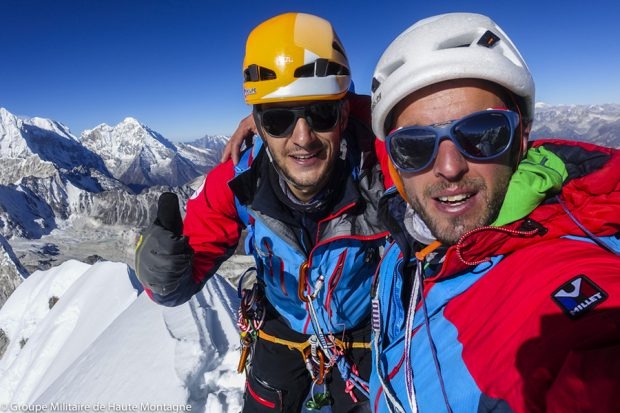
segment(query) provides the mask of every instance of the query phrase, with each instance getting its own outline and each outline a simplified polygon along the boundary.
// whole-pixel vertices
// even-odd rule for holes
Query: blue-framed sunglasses
[[[391,160],[396,168],[404,172],[419,172],[429,167],[436,157],[440,141],[449,138],[466,158],[476,161],[487,161],[502,155],[511,147],[515,133],[519,125],[519,114],[509,110],[499,110],[491,109],[473,113],[462,118],[445,123],[426,126],[410,126],[397,129],[389,134],[386,138],[386,147]]]

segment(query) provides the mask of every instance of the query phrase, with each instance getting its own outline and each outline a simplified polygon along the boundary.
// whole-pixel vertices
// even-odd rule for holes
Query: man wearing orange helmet
[[[300,412],[309,394],[306,408],[318,409],[329,403],[333,412],[363,411],[367,408],[367,384],[370,368],[370,287],[387,233],[377,222],[377,202],[384,189],[383,178],[374,155],[374,136],[364,121],[369,122],[369,99],[358,106],[351,102],[359,98],[349,92],[351,77],[346,52],[330,23],[319,17],[300,13],[288,13],[271,18],[253,29],[247,40],[243,69],[245,101],[253,107],[253,119],[260,136],[235,165],[229,160],[210,171],[201,188],[189,199],[181,235],[174,235],[174,225],[164,225],[168,221],[178,221],[179,213],[160,212],[159,218],[143,236],[136,254],[136,271],[149,296],[163,305],[178,305],[199,291],[237,247],[244,227],[248,230],[246,248],[255,258],[256,283],[242,293],[239,318],[242,340],[242,357],[238,369],[247,373],[244,412]]]

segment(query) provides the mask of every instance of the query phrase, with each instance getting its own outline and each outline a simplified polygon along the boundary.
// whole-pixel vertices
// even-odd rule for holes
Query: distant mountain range
[[[546,138],[558,138],[572,140],[588,141],[599,145],[620,148],[620,104],[584,105],[564,105],[554,106],[538,103],[535,110],[535,118],[531,135],[531,139]]]
[[[163,191],[171,190],[180,195],[182,204],[190,196],[196,181],[218,163],[228,136],[207,136],[192,142],[174,143],[133,118],[127,118],[115,126],[103,124],[81,133],[79,138],[71,134],[67,127],[51,119],[18,117],[0,107],[0,305],[25,275],[38,268],[44,269],[54,264],[54,254],[60,254],[64,241],[45,241],[35,246],[29,244],[14,252],[18,240],[46,239],[50,234],[81,225],[89,228],[72,238],[110,226],[137,230],[152,222],[158,197]],[[584,140],[603,145],[620,148],[620,104],[579,106],[550,106],[538,103],[531,138],[536,139],[544,137]]]
[[[192,193],[191,182],[202,176],[218,163],[228,136],[206,136],[194,142],[175,144],[133,118],[127,118],[114,127],[104,124],[83,132],[79,139],[71,134],[66,126],[49,119],[18,117],[0,107],[0,241],[0,260],[3,264],[0,270],[0,306],[18,278],[37,268],[22,266],[9,246],[14,238],[38,239],[79,217],[86,217],[100,225],[122,225],[138,228],[146,226],[152,219],[159,194],[166,190],[172,190],[185,199]],[[14,261],[18,261],[12,265],[4,265]]]

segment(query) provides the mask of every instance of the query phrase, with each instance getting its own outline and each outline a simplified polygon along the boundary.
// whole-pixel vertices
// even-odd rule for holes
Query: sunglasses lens
[[[406,170],[417,170],[422,168],[428,164],[432,159],[435,147],[436,135],[433,131],[422,128],[411,127],[400,130],[389,136],[388,146],[389,154],[393,162],[399,169]]]
[[[286,136],[290,131],[294,125],[297,118],[296,113],[288,109],[272,108],[274,109],[268,109],[261,112],[261,122],[262,126],[268,134],[275,137]]]
[[[339,119],[340,107],[339,103],[335,102],[318,102],[320,103],[315,103],[307,107],[306,114],[306,118],[314,131],[318,132],[326,132],[332,130],[336,125]]]
[[[504,114],[497,113],[483,113],[477,116],[470,117],[462,121],[457,123],[453,129],[453,136],[456,141],[466,156],[475,159],[486,159],[497,155],[504,151],[511,143],[511,137],[512,133],[509,120]]]

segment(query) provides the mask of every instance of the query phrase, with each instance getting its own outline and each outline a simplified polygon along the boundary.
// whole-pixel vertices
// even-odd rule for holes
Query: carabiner
[[[309,266],[307,261],[303,262],[299,269],[298,292],[299,299],[303,302],[309,302],[310,298],[305,294],[304,290],[306,286],[308,269]]]

